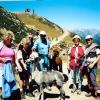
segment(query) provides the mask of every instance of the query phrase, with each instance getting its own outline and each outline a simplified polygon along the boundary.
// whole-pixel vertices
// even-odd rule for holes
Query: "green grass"
[[[34,16],[27,14],[23,13],[25,14],[17,14],[18,18],[23,22],[28,25],[33,25],[40,30],[42,30],[46,31],[49,37],[53,38],[62,34],[63,33],[59,30],[55,29],[56,28],[51,26],[53,25],[50,25],[52,23],[48,22],[44,21],[44,23],[41,19],[43,18],[38,16]],[[49,24],[47,23],[51,23]]]

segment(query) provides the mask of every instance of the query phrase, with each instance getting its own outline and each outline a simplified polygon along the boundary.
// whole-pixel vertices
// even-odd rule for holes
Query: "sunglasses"
[[[91,41],[93,39],[89,38],[91,39],[86,39],[86,41]]]
[[[42,37],[46,37],[46,35],[39,35]]]

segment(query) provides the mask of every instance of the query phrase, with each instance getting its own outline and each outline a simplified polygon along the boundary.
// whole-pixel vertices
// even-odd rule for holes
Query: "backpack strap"
[[[86,48],[85,52],[85,56],[87,56],[92,49],[98,46],[96,43],[92,43],[92,45],[88,48]]]

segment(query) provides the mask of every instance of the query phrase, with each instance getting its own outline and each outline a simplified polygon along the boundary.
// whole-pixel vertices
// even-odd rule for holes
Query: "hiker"
[[[5,100],[5,99],[10,100],[12,94],[16,89],[17,91],[16,83],[13,70],[15,66],[15,56],[14,49],[12,47],[13,33],[11,31],[7,31],[3,36],[3,41],[0,42],[0,87],[2,90],[2,98]]]
[[[87,44],[86,43],[85,54],[85,62],[83,66],[85,66],[87,69],[88,76],[87,74],[88,78],[88,86],[89,90],[87,94],[85,95],[88,97],[90,97],[92,94],[94,90],[95,93],[97,89],[98,91],[100,88],[97,84],[96,81],[97,66],[97,64],[100,58],[100,50],[99,46],[95,43],[94,44],[92,35],[87,35],[85,39]]]
[[[49,69],[49,58],[48,53],[49,55],[50,42],[46,37],[46,32],[45,31],[41,31],[40,30],[39,35],[40,36],[34,43],[33,49],[39,54],[39,62],[40,66],[38,66],[38,70],[41,71],[48,71]]]
[[[71,91],[72,93],[77,92],[77,94],[79,94],[80,96],[81,92],[81,76],[80,78],[81,72],[81,65],[80,60],[81,58],[84,54],[84,50],[82,44],[80,44],[81,39],[80,36],[76,35],[75,35],[72,40],[73,40],[74,45],[72,46],[69,52],[70,59],[69,64],[69,68],[71,71],[72,78],[73,84],[73,89]],[[75,85],[78,84],[78,87]]]
[[[30,45],[30,42],[28,38],[23,38],[20,45],[19,44],[19,48],[16,56],[16,64],[18,69],[20,80],[20,86],[21,98],[24,99],[25,99],[25,92],[28,96],[32,96],[32,93],[30,93],[29,88],[29,82],[32,80],[29,80],[31,76],[31,69],[29,65],[27,63],[27,59],[29,59],[29,55],[30,56],[28,52],[28,49]]]

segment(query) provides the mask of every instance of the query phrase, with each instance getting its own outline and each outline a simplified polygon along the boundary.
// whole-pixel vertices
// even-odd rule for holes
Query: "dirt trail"
[[[69,89],[69,85],[71,84],[71,79],[69,74],[69,80],[66,84],[65,83],[63,87],[65,91],[66,95],[66,100],[100,100],[100,98],[97,98],[97,99],[93,97],[86,97],[85,94],[87,93],[83,92],[80,94],[82,95],[77,95],[77,93],[73,93],[75,94],[71,93],[71,89]],[[43,90],[45,91],[47,95],[46,94],[47,99],[45,100],[59,100],[57,94],[59,94],[59,93],[58,89],[54,86],[52,87],[52,91],[48,91],[47,89]],[[67,67],[66,68],[67,64],[64,60],[63,65],[63,72],[67,74],[68,74]],[[37,95],[39,94],[36,94],[36,97],[30,97],[26,96],[26,99],[22,99],[25,100],[37,100]],[[85,80],[87,79],[84,79],[83,84],[85,85],[87,81]]]
[[[67,36],[71,33],[67,32],[64,32],[63,34],[58,37],[54,38],[51,43],[51,48],[54,44],[55,45],[61,41]]]

